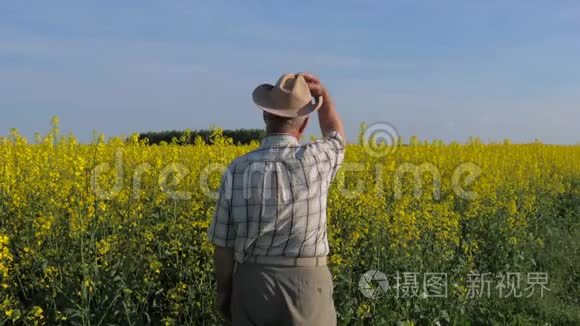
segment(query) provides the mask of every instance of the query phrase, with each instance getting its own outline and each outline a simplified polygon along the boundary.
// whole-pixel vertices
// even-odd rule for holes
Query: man
[[[336,314],[334,306],[332,277],[326,265],[326,257],[329,252],[326,222],[326,205],[328,189],[344,158],[345,137],[342,123],[327,90],[315,75],[301,74],[284,74],[275,85],[262,84],[253,91],[253,101],[262,110],[266,128],[266,136],[258,149],[235,159],[228,168],[222,179],[214,218],[208,230],[208,238],[215,246],[215,260],[219,308],[224,317],[235,325],[336,325]],[[298,141],[303,135],[311,114],[316,111],[324,139],[302,145]]]

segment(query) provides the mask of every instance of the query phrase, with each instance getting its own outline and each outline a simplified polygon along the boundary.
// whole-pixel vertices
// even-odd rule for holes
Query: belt
[[[242,263],[247,263],[245,262],[269,265],[291,266],[310,267],[327,266],[327,256],[317,257],[295,257],[273,256],[250,256],[246,257]]]

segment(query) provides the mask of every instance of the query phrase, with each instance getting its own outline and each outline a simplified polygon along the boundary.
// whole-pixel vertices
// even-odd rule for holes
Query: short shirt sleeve
[[[207,235],[210,242],[221,247],[233,248],[235,243],[236,235],[236,229],[233,222],[231,206],[232,186],[229,169],[228,169],[222,177],[220,184],[214,215],[211,223],[208,229]]]
[[[330,180],[333,180],[337,173],[344,160],[345,146],[345,141],[337,131],[332,131],[323,136],[325,137],[310,144],[316,155],[319,157],[325,158],[329,163],[328,167],[330,175]]]

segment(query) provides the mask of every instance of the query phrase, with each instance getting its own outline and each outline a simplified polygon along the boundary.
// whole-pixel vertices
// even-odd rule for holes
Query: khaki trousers
[[[267,325],[281,326],[285,325],[332,326],[336,325],[336,314],[333,299],[333,286],[331,274],[327,266],[312,267],[267,265],[247,262],[242,264],[237,264],[233,277],[232,310],[232,325],[237,326],[254,325],[258,326]]]

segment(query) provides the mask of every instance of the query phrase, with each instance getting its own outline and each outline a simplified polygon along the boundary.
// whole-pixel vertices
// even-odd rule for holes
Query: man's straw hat
[[[256,87],[252,94],[254,103],[261,109],[277,116],[292,118],[305,116],[317,110],[321,107],[323,100],[321,96],[314,100],[310,92],[308,84],[302,75],[298,74],[284,74],[279,79],[275,86],[268,84],[263,84]]]

